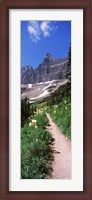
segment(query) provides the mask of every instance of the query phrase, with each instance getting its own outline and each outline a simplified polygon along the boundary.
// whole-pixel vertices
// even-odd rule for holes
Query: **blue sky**
[[[43,60],[46,54],[46,53],[50,53],[53,57],[58,58],[66,58],[68,55],[68,50],[70,45],[71,39],[71,22],[69,21],[21,21],[21,67],[28,65],[33,65],[31,66],[35,69]]]

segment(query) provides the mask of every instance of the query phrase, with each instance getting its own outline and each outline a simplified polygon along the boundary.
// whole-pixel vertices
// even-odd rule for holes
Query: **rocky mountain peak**
[[[49,53],[47,53],[46,56],[46,58],[51,59],[52,59],[52,55]]]
[[[53,60],[53,58],[51,54],[49,53],[47,53],[43,61],[43,64],[51,64]]]
[[[49,53],[48,52],[43,60],[43,62],[35,69],[33,69],[31,65],[29,66],[28,66],[21,68],[21,83],[24,84],[30,84],[28,83],[32,84],[36,83],[49,81],[54,80],[65,79],[66,77],[66,72],[68,59],[66,58],[55,58]]]
[[[27,65],[24,67],[22,67],[22,70],[26,70],[26,71],[30,70],[33,71],[33,67],[31,65]]]

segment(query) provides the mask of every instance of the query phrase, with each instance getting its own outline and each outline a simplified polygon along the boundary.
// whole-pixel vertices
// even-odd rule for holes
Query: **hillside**
[[[23,100],[26,96],[30,101],[30,103],[39,102],[43,102],[49,100],[54,96],[52,95],[56,95],[60,92],[63,92],[63,88],[65,88],[68,82],[68,79],[62,79],[64,80],[60,79],[62,80],[54,80],[46,82],[45,82],[34,84],[21,85],[21,89],[22,93],[21,96]],[[62,87],[62,91],[61,89]]]

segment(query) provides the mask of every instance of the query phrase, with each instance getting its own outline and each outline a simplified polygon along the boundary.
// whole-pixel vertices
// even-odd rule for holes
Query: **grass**
[[[64,134],[70,139],[71,139],[71,101],[70,97],[64,96],[61,102],[58,104],[53,105],[48,107],[47,110],[50,114],[53,120],[59,127]]]
[[[37,110],[37,113],[35,114],[34,119],[30,118],[28,123],[25,124],[21,131],[21,178],[26,179],[44,179],[50,176],[52,170],[51,165],[53,159],[51,146],[53,143],[53,139],[51,135],[47,132],[45,127],[48,123],[48,121],[45,114],[42,110]]]
[[[54,140],[51,135],[46,129],[46,126],[50,124],[49,123],[46,117],[46,112],[48,112],[51,116],[53,120],[59,127],[64,134],[70,139],[71,139],[71,105],[70,88],[67,88],[67,89],[62,96],[60,95],[55,96],[55,100],[53,97],[52,101],[48,102],[41,103],[36,105],[32,105],[30,109],[26,109],[29,107],[25,107],[25,111],[23,106],[23,118],[24,116],[24,111],[28,112],[26,117],[23,123],[23,127],[21,129],[21,178],[24,179],[45,179],[49,177],[51,175],[52,169],[53,154],[52,149],[53,142]],[[28,117],[29,115],[30,113],[30,117]]]

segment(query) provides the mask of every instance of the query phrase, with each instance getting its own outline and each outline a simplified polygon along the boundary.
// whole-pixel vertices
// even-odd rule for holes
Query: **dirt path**
[[[54,149],[54,156],[53,167],[52,165],[53,171],[51,177],[51,179],[70,179],[71,177],[71,144],[70,140],[67,139],[66,136],[63,135],[57,126],[52,120],[52,119],[48,113],[46,113],[47,117],[49,121],[50,126],[47,127],[47,129],[52,135],[55,140],[53,147]]]

